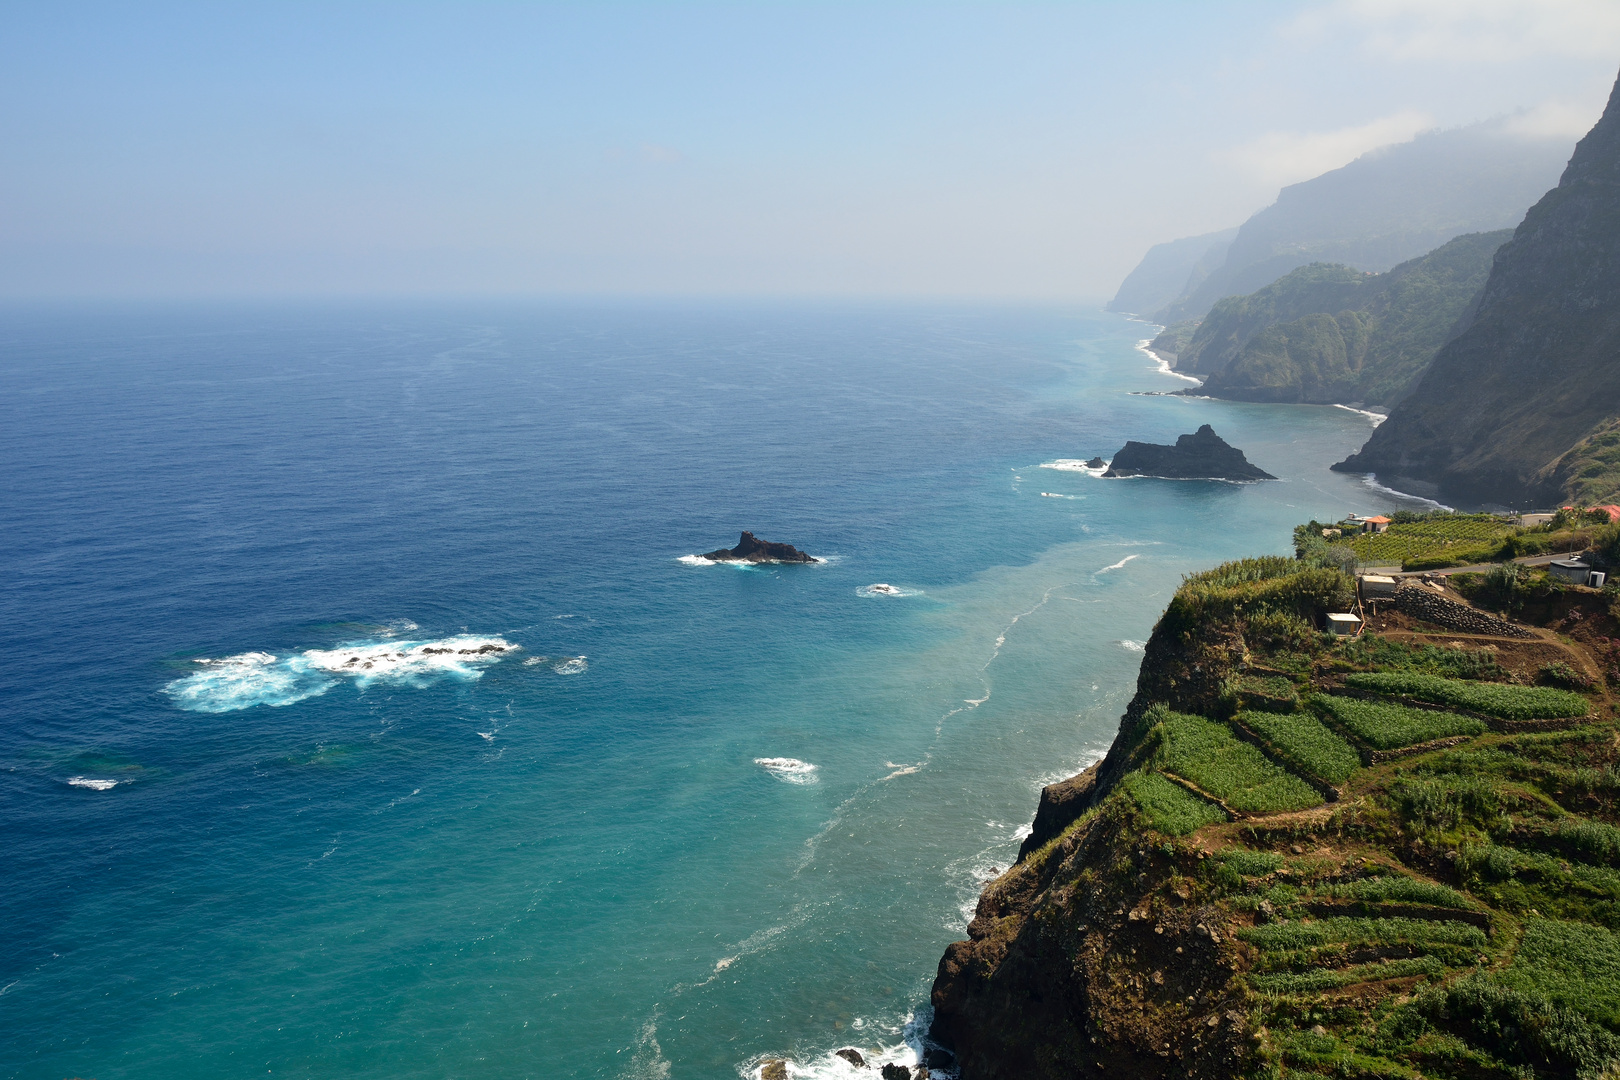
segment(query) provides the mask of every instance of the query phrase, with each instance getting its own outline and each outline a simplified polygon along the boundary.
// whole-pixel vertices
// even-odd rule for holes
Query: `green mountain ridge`
[[[1197,393],[1220,398],[1262,402],[1395,404],[1407,394],[1438,351],[1466,318],[1488,275],[1494,253],[1512,234],[1506,230],[1460,236],[1427,254],[1381,274],[1367,274],[1346,266],[1319,263],[1297,269],[1252,295],[1220,300],[1177,356],[1176,370],[1208,376]]]
[[[1423,134],[1410,141],[1368,152],[1345,166],[1282,189],[1274,203],[1250,217],[1229,241],[1219,233],[1156,245],[1123,285],[1109,309],[1146,314],[1163,325],[1202,318],[1223,297],[1252,293],[1294,269],[1317,262],[1340,263],[1365,271],[1384,272],[1463,234],[1511,227],[1555,180],[1570,150],[1563,138],[1540,138],[1517,135],[1501,120]],[[1170,290],[1176,274],[1184,279]]]

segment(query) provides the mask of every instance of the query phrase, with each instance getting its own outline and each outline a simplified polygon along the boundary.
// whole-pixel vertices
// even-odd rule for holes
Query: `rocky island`
[[[721,549],[704,554],[699,557],[713,561],[763,563],[813,563],[822,561],[788,544],[762,541],[748,531],[743,531],[738,544],[730,549]]]
[[[1242,451],[1229,445],[1205,423],[1194,434],[1182,434],[1173,446],[1130,441],[1115,455],[1104,477],[1127,477],[1140,476],[1175,479],[1212,479],[1232,481],[1273,480],[1277,478],[1249,463]]]

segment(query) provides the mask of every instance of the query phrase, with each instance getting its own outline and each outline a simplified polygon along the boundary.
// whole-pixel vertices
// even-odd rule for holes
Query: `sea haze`
[[[1012,859],[1041,786],[1100,755],[1132,690],[1142,642],[1182,574],[1239,555],[1286,551],[1295,522],[1391,506],[1390,497],[1327,468],[1366,440],[1369,417],[1334,407],[1272,406],[1138,394],[1187,386],[1137,348],[1146,325],[1086,309],[470,304],[457,306],[9,310],[0,347],[0,635],[0,811],[6,821],[0,913],[0,1061],[5,1077],[737,1077],[767,1055],[791,1057],[813,1075],[839,1075],[829,1051],[848,1044],[904,1057],[905,1022],[921,1011],[943,946],[962,935],[980,882]],[[1279,483],[1108,480],[1042,463],[1109,455],[1128,439],[1168,442],[1206,422]],[[743,528],[823,557],[818,566],[700,566],[682,557],[734,544]]]

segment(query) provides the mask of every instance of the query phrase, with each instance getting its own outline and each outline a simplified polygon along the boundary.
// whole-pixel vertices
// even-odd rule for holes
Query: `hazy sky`
[[[1596,119],[1620,63],[1620,4],[1612,0],[1340,0],[1326,4],[1131,2],[1058,4],[548,3],[3,4],[0,12],[0,296],[441,293],[879,294],[1089,298],[1107,296],[1152,242],[1236,224],[1292,183],[1422,129],[1520,113],[1520,125],[1578,135]]]

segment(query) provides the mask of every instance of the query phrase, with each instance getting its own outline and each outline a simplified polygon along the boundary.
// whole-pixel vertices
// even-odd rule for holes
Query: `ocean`
[[[1371,419],[1343,408],[1257,405],[1161,395],[1188,385],[1140,349],[1146,325],[1084,307],[632,302],[13,307],[0,322],[0,815],[0,1075],[19,1078],[476,1077],[738,1078],[781,1056],[799,1078],[855,1075],[832,1051],[854,1045],[879,1061],[912,1060],[938,957],[963,932],[981,883],[1013,859],[1043,786],[1101,756],[1132,691],[1144,639],[1183,574],[1238,556],[1289,551],[1293,524],[1397,506],[1396,497],[1326,468],[1365,441]],[[1279,482],[1103,480],[1071,464],[1137,439],[1164,442],[1207,422]],[[823,558],[817,565],[703,566],[689,556],[734,544],[743,529]]]

